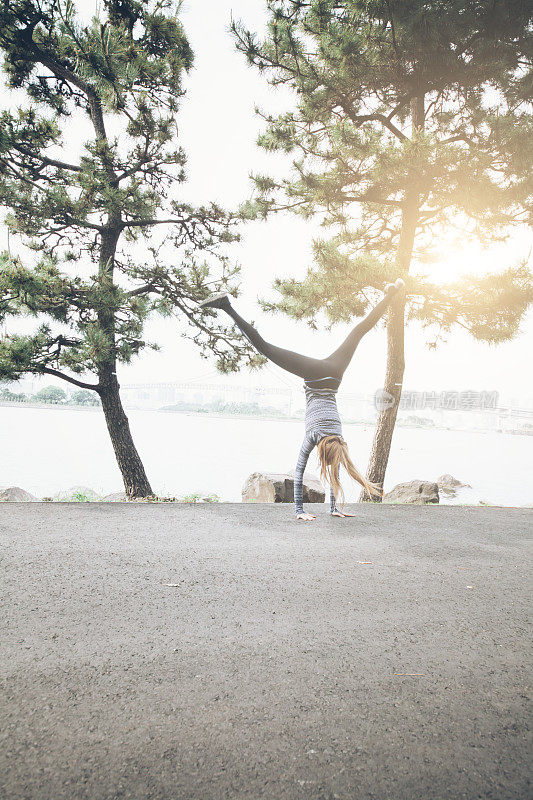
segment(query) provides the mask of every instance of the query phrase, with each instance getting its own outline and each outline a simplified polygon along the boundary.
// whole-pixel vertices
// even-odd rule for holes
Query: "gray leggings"
[[[277,346],[265,341],[255,328],[238,314],[228,300],[222,307],[259,352],[271,361],[285,370],[302,378],[308,384],[318,388],[337,389],[361,339],[368,331],[372,329],[383,315],[392,299],[392,295],[386,295],[363,320],[356,325],[339,348],[324,359],[318,359],[300,354]]]

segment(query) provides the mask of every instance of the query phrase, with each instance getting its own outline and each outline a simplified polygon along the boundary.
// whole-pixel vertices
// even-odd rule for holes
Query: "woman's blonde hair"
[[[366,491],[370,495],[381,496],[383,492],[381,488],[375,484],[368,481],[357,469],[350,458],[346,442],[336,435],[329,435],[319,441],[317,448],[320,465],[320,477],[323,482],[328,482],[332,489],[337,502],[343,507],[345,502],[345,495],[339,479],[340,466],[343,466],[351,478],[358,482]]]

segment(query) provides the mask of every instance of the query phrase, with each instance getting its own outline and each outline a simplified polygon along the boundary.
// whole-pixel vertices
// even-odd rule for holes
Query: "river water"
[[[183,414],[155,411],[128,411],[135,440],[154,490],[160,495],[181,497],[193,493],[216,493],[223,501],[239,501],[242,484],[248,475],[256,471],[284,472],[294,468],[303,433],[303,422],[294,420],[273,420],[213,417],[200,414]],[[51,496],[75,486],[90,487],[101,495],[122,490],[122,484],[102,414],[99,410],[9,407],[0,408],[0,486],[20,486],[39,497]],[[462,491],[455,502],[476,503],[480,500],[496,504],[515,506],[533,502],[533,437],[491,432],[476,432],[398,427],[395,433],[385,488],[390,489],[396,483],[417,478],[434,480],[443,473],[450,473],[473,487]],[[353,459],[360,469],[365,470],[373,435],[372,425],[344,424],[344,433]],[[347,501],[357,500],[358,488],[345,482]],[[317,474],[315,453],[310,458],[310,472]]]

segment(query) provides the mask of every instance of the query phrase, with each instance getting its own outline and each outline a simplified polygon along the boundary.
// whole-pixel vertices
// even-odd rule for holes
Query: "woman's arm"
[[[303,477],[309,456],[314,446],[314,444],[310,437],[306,434],[300,450],[295,471],[294,480],[294,492],[295,512],[297,516],[304,514],[303,503]]]

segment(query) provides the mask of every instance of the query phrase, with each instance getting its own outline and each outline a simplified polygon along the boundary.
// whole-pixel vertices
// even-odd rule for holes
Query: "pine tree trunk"
[[[119,392],[119,386],[116,375],[110,375],[108,381],[100,388],[100,394],[104,415],[118,465],[122,475],[126,493],[128,497],[145,497],[153,495],[144,467],[134,443],[131,433],[128,419],[122,405]]]
[[[392,304],[389,310],[387,322],[387,362],[382,406],[379,412],[369,464],[367,476],[370,481],[383,487],[402,390],[404,370],[405,299],[402,294]],[[416,184],[416,176],[412,173],[405,192],[402,213],[402,223],[396,261],[399,276],[405,277],[409,271],[419,214],[420,196]],[[424,128],[424,96],[415,98],[411,102],[412,127],[413,133]],[[380,502],[381,498],[362,492],[359,500]]]
[[[367,476],[370,481],[383,487],[401,394],[405,364],[404,359],[404,319],[405,301],[402,296],[396,300],[389,310],[387,325],[387,362],[382,407],[379,413],[370,459]],[[367,501],[381,502],[381,497],[370,496],[364,491],[359,499]]]
[[[115,339],[115,318],[112,305],[107,306],[104,302],[98,314],[98,319],[100,327],[107,337],[110,355],[99,365],[99,392],[108,429],[119,468],[122,474],[127,497],[145,497],[153,495],[145,470],[132,438],[128,419],[122,406],[116,372]],[[110,228],[102,235],[99,264],[99,280],[103,298],[112,288],[115,251],[120,234],[117,218],[110,220]]]

